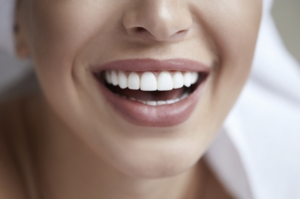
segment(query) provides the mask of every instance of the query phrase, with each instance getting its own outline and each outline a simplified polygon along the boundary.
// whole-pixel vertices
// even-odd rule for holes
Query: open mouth
[[[113,70],[105,70],[98,73],[94,73],[95,76],[100,83],[105,85],[105,87],[113,93],[125,99],[138,102],[144,104],[151,106],[160,106],[168,104],[173,104],[181,101],[188,97],[197,87],[199,85],[207,78],[208,74],[207,72],[177,71],[163,71],[153,72],[151,71],[141,72],[119,71]]]
[[[198,102],[202,94],[211,70],[211,68],[193,60],[181,59],[158,60],[152,59],[132,59],[128,60],[120,60],[104,64],[99,66],[95,66],[92,72],[97,82],[100,91],[100,95],[105,98],[108,106],[113,109],[115,113],[119,115],[132,124],[140,126],[165,127],[177,125],[187,120],[195,109]]]

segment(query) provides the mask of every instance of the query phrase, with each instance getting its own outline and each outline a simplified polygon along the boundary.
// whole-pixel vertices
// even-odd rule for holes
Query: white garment
[[[290,55],[286,50],[279,37],[270,14],[272,0],[264,0],[264,13],[251,75],[240,97],[225,122],[222,131],[208,151],[206,157],[212,168],[229,191],[238,199],[300,199],[300,85],[300,68],[296,61]],[[0,0],[0,51],[13,54],[12,29],[12,15],[14,0]]]

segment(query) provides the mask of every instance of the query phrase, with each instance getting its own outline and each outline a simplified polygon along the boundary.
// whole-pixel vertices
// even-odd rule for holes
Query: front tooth
[[[131,72],[128,78],[128,88],[134,90],[138,90],[140,86],[140,79],[137,73],[133,72]]]
[[[157,105],[164,105],[168,103],[165,101],[157,101]]]
[[[116,86],[118,85],[118,76],[116,72],[117,71],[112,71],[111,76],[111,80],[113,85]]]
[[[118,81],[119,87],[123,89],[127,88],[127,78],[125,73],[123,72],[119,72],[118,77]]]
[[[175,72],[173,75],[173,85],[174,89],[181,88],[182,88],[184,84],[184,80],[183,76],[181,72]]]
[[[193,72],[192,75],[192,84],[196,83],[198,80],[199,75],[198,74],[197,72]]]
[[[164,71],[160,73],[158,77],[157,85],[157,89],[160,91],[168,91],[173,89],[173,79],[170,73],[165,71]]]
[[[147,105],[153,106],[157,106],[157,102],[155,101],[147,101]]]
[[[105,71],[105,78],[107,83],[110,84],[112,83],[111,79],[111,75],[109,71]]]
[[[141,78],[141,88],[139,88],[143,91],[156,91],[157,89],[157,81],[155,75],[151,72],[144,72]]]
[[[192,76],[191,72],[186,72],[184,75],[184,84],[186,87],[190,87],[192,82]]]

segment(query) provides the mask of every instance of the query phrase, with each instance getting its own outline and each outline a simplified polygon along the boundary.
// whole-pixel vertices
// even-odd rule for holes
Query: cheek
[[[193,11],[198,24],[201,24],[201,27],[213,43],[215,53],[218,58],[215,64],[215,69],[210,79],[209,87],[206,94],[199,105],[193,121],[195,124],[199,121],[203,121],[201,125],[206,127],[205,132],[217,132],[240,93],[248,77],[251,68],[260,21],[261,13],[261,1],[237,1],[235,0],[224,3],[220,3],[215,0],[211,1],[195,1]]]
[[[105,21],[105,12],[100,20],[92,20],[98,18],[96,13],[87,5],[76,4],[65,1],[60,2],[62,3],[47,1],[38,1],[33,6],[31,29],[31,42],[33,45],[33,54],[34,58],[38,63],[37,65],[42,67],[50,64],[52,68],[62,68],[58,65],[64,64],[68,64],[70,68],[76,56],[95,33],[99,26],[105,26],[101,22]],[[99,14],[104,12],[100,10],[98,10]]]
[[[35,62],[36,72],[43,90],[50,102],[56,103],[55,106],[62,110],[71,105],[75,109],[81,107],[78,98],[78,88],[76,88],[76,76],[77,70],[83,71],[87,64],[85,63],[78,63],[76,60],[80,53],[84,50],[86,45],[92,41],[94,35],[101,34],[100,30],[106,30],[107,20],[112,19],[111,14],[115,12],[110,6],[107,0],[96,3],[92,1],[77,1],[75,4],[74,1],[61,1],[55,0],[51,1],[45,0],[42,0],[33,2],[30,8],[30,19],[28,27],[28,35],[30,35],[31,53]],[[70,111],[66,110],[61,112],[66,113]],[[67,102],[69,104],[63,104]]]
[[[214,42],[216,51],[219,58],[213,78],[211,93],[211,99],[215,99],[214,104],[212,109],[220,110],[224,110],[224,116],[235,101],[241,90],[249,74],[254,53],[256,41],[260,23],[262,7],[261,0],[255,0],[237,1],[235,0],[226,2],[226,5],[225,5],[214,0],[197,7],[201,9],[199,18],[201,18],[203,26]]]
[[[232,3],[235,5],[228,5],[228,7],[217,9],[221,11],[210,14],[214,16],[211,16],[214,23],[211,23],[209,29],[211,29],[213,33],[212,34],[216,43],[218,51],[220,58],[220,66],[219,70],[220,76],[222,73],[226,73],[232,77],[235,77],[231,80],[237,80],[241,83],[247,74],[251,65],[252,60],[259,27],[261,15],[261,4],[257,1],[249,2],[251,1],[244,1],[239,3]]]
[[[108,0],[98,1],[60,1],[56,0],[50,1],[44,0],[34,1],[34,2],[31,8],[31,17],[29,35],[31,35],[30,40],[33,58],[37,67],[37,71],[46,70],[48,75],[52,75],[58,77],[58,75],[65,76],[70,75],[78,57],[92,41],[95,36],[101,34],[102,36],[111,24],[117,24],[112,20],[117,20],[116,11],[123,4],[121,3],[115,5]],[[81,67],[85,67],[83,62]]]

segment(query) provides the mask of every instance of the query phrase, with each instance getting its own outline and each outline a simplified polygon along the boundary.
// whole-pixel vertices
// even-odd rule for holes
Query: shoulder
[[[23,189],[20,176],[17,168],[15,164],[14,159],[11,154],[10,150],[5,142],[1,134],[0,141],[0,198],[20,199],[24,199]]]
[[[21,98],[17,98],[15,99],[7,100],[0,102],[0,198],[25,199],[22,183],[21,173],[18,167],[16,155],[16,149],[15,149],[11,139],[21,126],[20,121],[20,108]]]

